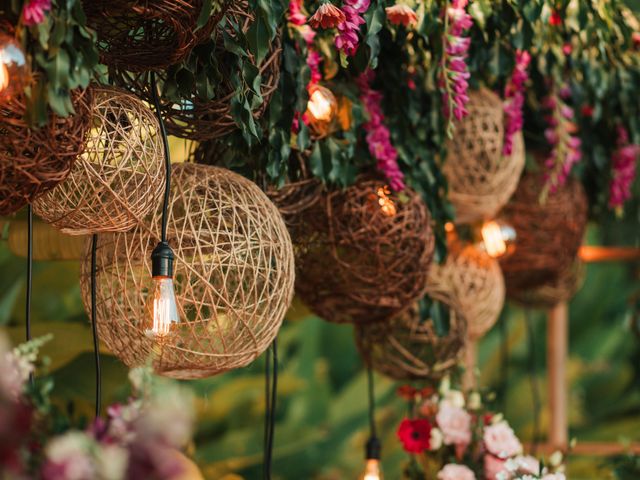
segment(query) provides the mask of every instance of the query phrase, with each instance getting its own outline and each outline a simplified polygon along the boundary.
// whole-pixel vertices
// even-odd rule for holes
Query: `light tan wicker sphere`
[[[496,94],[487,89],[483,88],[471,93],[468,105],[469,115],[458,123],[452,140],[447,143],[448,154],[443,170],[449,185],[449,197],[456,210],[456,223],[469,223],[494,217],[514,193],[525,164],[525,152],[524,141],[521,131],[514,136],[512,153],[508,156],[502,156],[504,136],[503,106],[502,101]]]
[[[158,121],[154,113],[140,100],[132,95],[112,87],[94,87],[91,109],[91,127],[86,136],[84,153],[75,161],[71,173],[65,181],[39,198],[33,205],[36,214],[65,233],[75,235],[114,231],[127,231],[135,227],[139,218],[145,217],[157,206],[164,191],[165,174],[163,145]]]
[[[99,235],[97,251],[97,323],[100,336],[110,350],[129,366],[144,364],[152,356],[156,373],[176,378],[201,378],[248,365],[269,346],[276,336],[293,296],[294,260],[292,244],[284,223],[277,209],[254,183],[230,171],[216,167],[186,163],[173,165],[171,194],[168,217],[168,240],[176,255],[174,279],[180,324],[165,340],[156,342],[146,335],[145,306],[151,284],[151,253],[160,238],[161,208],[132,232]],[[88,248],[82,271],[82,290],[85,304],[90,311],[90,253]]]
[[[450,292],[435,290],[427,293],[431,299],[441,302],[449,311],[449,330],[444,336],[438,336],[433,321],[429,318],[423,318],[420,311],[419,303],[415,303],[411,308],[385,322],[356,326],[356,345],[366,364],[377,371],[395,380],[426,380],[435,383],[458,366],[461,353],[465,345],[467,323],[461,306]]]
[[[440,265],[434,264],[429,271],[429,289],[450,292],[460,305],[467,323],[467,335],[469,340],[475,341],[482,337],[496,323],[503,308],[505,300],[505,284],[501,269],[498,261],[472,245],[465,245],[457,243],[450,246],[446,262]]]

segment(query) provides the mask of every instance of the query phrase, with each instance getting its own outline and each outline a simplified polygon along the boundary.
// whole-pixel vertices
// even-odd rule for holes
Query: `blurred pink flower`
[[[636,174],[637,161],[640,156],[640,145],[630,144],[627,130],[620,125],[617,130],[617,141],[618,149],[613,153],[612,160],[612,174],[609,191],[609,208],[614,209],[623,206],[626,201],[631,197],[631,190]]]
[[[23,8],[23,21],[25,25],[30,26],[36,25],[42,23],[44,20],[46,12],[51,10],[51,0],[27,0]]]
[[[452,464],[446,464],[440,471],[437,475],[437,480],[476,480],[474,472],[464,465]]]
[[[447,402],[442,402],[436,416],[436,422],[443,434],[444,443],[448,445],[458,445],[467,446],[471,441],[471,416],[467,411],[462,408],[457,407]]]
[[[486,480],[498,480],[499,474],[503,473],[507,473],[506,465],[506,461],[495,456],[490,454],[486,454],[484,458],[484,472]]]
[[[484,446],[489,453],[500,459],[506,459],[518,455],[522,452],[522,445],[512,429],[505,420],[485,427],[483,436]]]
[[[505,100],[504,104],[505,122],[505,136],[503,146],[503,155],[507,156],[512,154],[513,148],[513,138],[523,127],[523,115],[525,83],[528,79],[528,68],[530,61],[530,54],[525,51],[516,51],[515,66],[509,81],[505,87]]]
[[[362,15],[367,11],[370,5],[370,0],[345,0],[342,9],[346,19],[337,26],[339,32],[335,39],[336,48],[349,56],[353,56],[357,51],[359,44],[359,39],[358,34],[361,26],[365,21]]]

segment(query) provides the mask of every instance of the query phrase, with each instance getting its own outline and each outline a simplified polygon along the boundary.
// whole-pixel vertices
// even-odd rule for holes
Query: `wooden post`
[[[465,354],[465,371],[463,379],[463,391],[468,392],[474,390],[476,387],[477,351],[477,341],[468,340],[466,345]]]
[[[550,416],[550,425],[548,442],[553,449],[565,449],[568,444],[568,388],[566,374],[566,367],[568,351],[568,305],[565,301],[554,306],[548,313],[547,361]]]

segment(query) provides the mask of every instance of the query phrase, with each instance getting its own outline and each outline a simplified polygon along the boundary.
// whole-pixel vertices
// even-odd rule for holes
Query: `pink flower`
[[[336,48],[349,56],[354,56],[359,45],[359,39],[358,34],[361,26],[365,21],[362,15],[367,11],[370,5],[370,0],[345,0],[342,9],[345,15],[345,20],[337,26],[340,33],[335,37],[335,41]]]
[[[448,445],[460,445],[467,446],[471,441],[471,415],[462,408],[457,407],[447,402],[442,402],[436,417],[437,424],[443,434],[444,443]]]
[[[562,473],[556,473],[554,474],[547,474],[542,477],[541,480],[566,480],[566,476]]]
[[[498,475],[502,473],[508,473],[505,465],[506,461],[490,454],[486,454],[484,458],[484,472],[486,480],[498,480]]]
[[[392,24],[399,25],[401,24],[405,27],[416,24],[418,19],[416,14],[413,9],[406,5],[402,4],[397,4],[390,7],[385,8],[385,10],[387,17]]]
[[[617,140],[618,148],[613,154],[612,159],[612,176],[609,191],[609,207],[612,209],[622,207],[632,194],[631,190],[636,174],[636,166],[638,158],[640,155],[640,146],[629,143],[628,133],[624,127],[619,126],[617,130],[618,138]]]
[[[512,429],[505,420],[501,422],[485,427],[483,436],[484,446],[489,453],[501,459],[506,459],[522,453],[522,445]]]
[[[23,21],[25,25],[30,26],[36,25],[41,23],[44,21],[45,13],[46,12],[51,10],[51,0],[27,0],[23,8]]]
[[[386,177],[389,182],[391,188],[396,191],[404,190],[404,176],[399,167],[397,161],[398,153],[391,143],[390,133],[384,122],[384,116],[381,105],[382,98],[382,94],[372,89],[370,84],[374,77],[373,71],[369,70],[360,75],[357,81],[360,91],[360,98],[369,116],[369,121],[362,126],[367,133],[366,138],[371,155],[377,160],[377,167]]]
[[[309,24],[316,29],[320,27],[324,29],[337,27],[345,21],[345,13],[339,8],[328,2],[321,5],[309,20]]]
[[[289,4],[289,8],[288,21],[293,24],[297,26],[301,26],[305,24],[307,20],[306,15],[302,11],[302,0],[290,0]]]
[[[437,475],[437,480],[476,480],[474,472],[464,465],[452,464],[447,464],[440,471]]]
[[[509,469],[518,474],[519,475],[529,475],[538,476],[540,472],[540,462],[535,457],[531,456],[519,456],[507,463],[510,463]]]
[[[523,114],[525,83],[528,79],[528,68],[530,61],[530,54],[524,50],[516,52],[515,66],[511,78],[505,87],[505,101],[504,105],[505,121],[505,135],[503,147],[503,155],[508,156],[512,154],[514,137],[523,127]]]

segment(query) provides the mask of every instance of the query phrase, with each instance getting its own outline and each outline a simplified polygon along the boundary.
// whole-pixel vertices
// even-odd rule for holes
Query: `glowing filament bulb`
[[[496,222],[492,221],[485,223],[482,227],[482,236],[486,251],[490,256],[495,258],[503,255],[506,253],[507,249],[506,243],[502,236],[501,226]]]
[[[22,91],[27,81],[28,73],[25,55],[18,43],[14,38],[6,34],[0,32],[0,100],[3,101],[11,98]]]
[[[314,119],[325,122],[332,120],[335,108],[335,99],[332,93],[330,98],[326,93],[327,89],[316,88],[313,92],[310,97],[307,107]]]
[[[360,480],[382,480],[383,478],[382,472],[380,467],[380,463],[378,459],[367,459],[364,471],[360,477]]]
[[[161,339],[169,335],[174,327],[178,324],[179,320],[173,281],[171,277],[161,276],[153,277],[153,292],[149,299],[148,310],[149,318],[145,332],[147,336],[155,338]]]
[[[389,196],[390,192],[389,187],[385,186],[377,189],[378,203],[382,212],[386,216],[391,217],[396,215],[397,211],[395,204]]]
[[[2,64],[0,64],[0,92],[3,92],[9,85],[9,73],[6,65]]]

